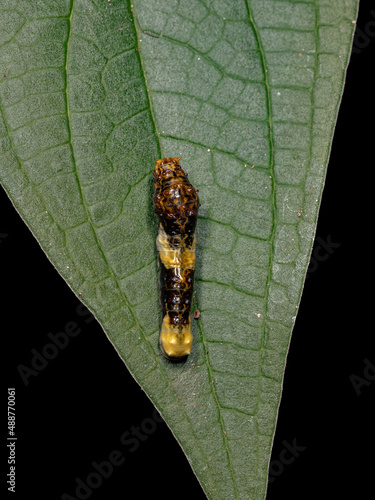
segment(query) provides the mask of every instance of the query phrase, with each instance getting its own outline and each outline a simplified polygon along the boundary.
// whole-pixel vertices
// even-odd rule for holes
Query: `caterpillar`
[[[158,252],[159,268],[160,304],[162,311],[162,322],[159,340],[160,348],[163,355],[173,361],[184,360],[190,354],[193,340],[190,317],[194,278],[196,255],[196,236],[195,232],[199,205],[199,199],[196,191],[189,181],[179,162],[180,158],[166,158],[157,160],[154,171],[154,208],[158,218],[158,233],[156,244]]]

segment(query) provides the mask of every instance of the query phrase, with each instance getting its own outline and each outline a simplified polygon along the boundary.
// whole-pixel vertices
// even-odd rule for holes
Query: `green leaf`
[[[45,252],[72,290],[93,312],[126,365],[163,416],[186,453],[208,499],[264,499],[266,491],[268,467],[280,398],[286,357],[312,245],[333,132],[344,81],[358,5],[356,0],[277,1],[265,0],[223,0],[207,1],[133,0],[133,5],[123,0],[22,0],[2,0],[0,7],[0,159],[2,183],[15,206]],[[196,303],[201,315],[194,325],[194,350],[185,364],[173,364],[161,357],[158,346],[159,321],[155,241],[157,229],[152,203],[152,171],[157,158],[182,156],[182,164],[199,190],[202,205],[198,225],[198,253]]]

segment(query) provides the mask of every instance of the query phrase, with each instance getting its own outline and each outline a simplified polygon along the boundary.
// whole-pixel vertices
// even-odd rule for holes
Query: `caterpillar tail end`
[[[167,314],[163,320],[159,341],[162,354],[168,359],[172,361],[184,361],[191,352],[193,337],[190,324],[178,327],[178,325],[171,325]]]

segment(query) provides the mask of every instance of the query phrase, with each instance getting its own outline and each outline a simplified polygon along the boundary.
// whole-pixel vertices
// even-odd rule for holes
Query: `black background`
[[[16,387],[16,461],[16,498],[60,499],[63,492],[75,496],[75,477],[84,480],[93,470],[92,461],[103,462],[113,450],[121,451],[126,460],[89,496],[93,500],[155,497],[163,494],[163,499],[187,498],[206,499],[181,449],[164,423],[157,423],[155,428],[132,454],[120,441],[120,436],[153,416],[153,406],[129,373],[96,321],[78,314],[79,301],[51,265],[3,191],[0,191],[0,248],[2,301],[1,330],[4,344],[3,359],[7,367],[6,386],[2,392],[4,413],[3,424],[6,429],[6,387]],[[337,498],[344,487],[345,497],[366,498],[373,485],[367,453],[374,448],[373,432],[374,410],[369,407],[375,383],[363,386],[358,395],[351,381],[352,375],[364,376],[365,358],[375,362],[374,350],[370,346],[371,293],[365,286],[374,280],[370,263],[372,217],[369,202],[373,193],[372,170],[374,166],[374,93],[375,13],[371,14],[370,2],[362,2],[357,26],[368,36],[356,38],[334,139],[315,241],[315,263],[308,274],[291,342],[271,463],[271,481],[266,500],[304,498],[309,495],[319,498]],[[70,320],[76,322],[82,330],[38,375],[29,377],[29,386],[24,385],[17,371],[19,364],[30,366],[33,348],[39,352],[48,341],[47,334],[60,332]],[[294,460],[282,465],[283,457],[289,459],[292,455],[282,451],[294,442],[301,448]],[[327,253],[321,242],[340,244]],[[170,474],[164,478],[166,467]]]

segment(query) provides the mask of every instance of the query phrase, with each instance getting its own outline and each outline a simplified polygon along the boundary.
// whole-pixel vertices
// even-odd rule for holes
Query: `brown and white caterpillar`
[[[196,237],[195,233],[199,203],[199,199],[196,191],[189,181],[179,162],[180,158],[164,158],[156,162],[154,173],[154,207],[159,219],[159,228],[156,242],[159,258],[160,275],[159,279],[160,291],[160,303],[162,310],[162,323],[159,341],[162,353],[169,359],[178,361],[183,359],[190,354],[193,340],[190,317],[194,279],[195,263]]]

